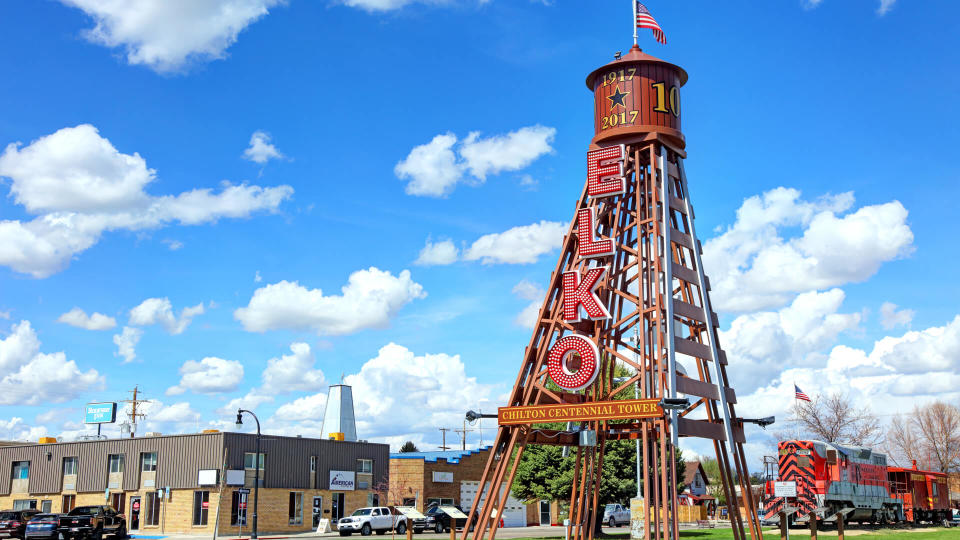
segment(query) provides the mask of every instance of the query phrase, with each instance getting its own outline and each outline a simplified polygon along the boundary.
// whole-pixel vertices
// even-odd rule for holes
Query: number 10
[[[650,84],[656,90],[656,105],[653,112],[670,113],[679,118],[680,110],[680,103],[679,90],[677,86],[671,86],[669,90],[669,110],[667,107],[666,83],[660,82]]]

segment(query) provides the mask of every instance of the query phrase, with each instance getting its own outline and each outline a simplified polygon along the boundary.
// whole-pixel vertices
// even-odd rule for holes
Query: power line
[[[138,385],[135,385],[135,388],[131,391],[132,395],[132,399],[128,400],[123,400],[124,403],[131,403],[131,411],[128,415],[131,421],[131,429],[130,436],[132,439],[135,435],[137,419],[138,417],[145,418],[146,414],[144,413],[137,413],[137,406],[141,403],[150,403],[151,400],[138,399]]]
[[[450,431],[450,429],[448,428],[439,428],[439,429],[442,433],[442,444],[440,447],[441,450],[448,450],[450,447],[447,446],[445,440],[446,442],[446,432]]]

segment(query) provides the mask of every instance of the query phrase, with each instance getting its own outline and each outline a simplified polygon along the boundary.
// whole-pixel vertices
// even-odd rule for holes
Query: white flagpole
[[[632,21],[633,27],[633,38],[634,46],[638,46],[638,36],[636,20],[637,19],[636,0],[631,0],[632,6],[633,17]]]

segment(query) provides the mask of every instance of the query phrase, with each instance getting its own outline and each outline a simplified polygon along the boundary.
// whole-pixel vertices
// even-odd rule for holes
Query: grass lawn
[[[960,540],[960,528],[945,529],[939,528],[903,530],[869,531],[848,530],[845,537],[854,540]],[[680,530],[680,538],[688,540],[733,540],[733,535],[731,529],[717,529],[715,530]],[[790,540],[810,540],[809,530],[791,529],[790,534]],[[764,529],[764,540],[779,540],[779,529]],[[818,531],[818,538],[837,538],[837,532],[834,530]],[[563,540],[563,536],[544,538],[516,539],[517,540]],[[620,539],[629,540],[629,535],[609,535],[601,538]]]

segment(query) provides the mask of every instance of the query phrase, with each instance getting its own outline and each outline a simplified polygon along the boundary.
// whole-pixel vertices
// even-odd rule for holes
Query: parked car
[[[40,512],[34,508],[25,510],[13,510],[0,512],[0,538],[16,538],[23,539],[27,521],[33,516]]]
[[[366,507],[355,510],[350,516],[342,518],[336,523],[340,536],[348,536],[357,531],[363,536],[367,536],[374,532],[380,535],[395,529],[398,534],[406,534],[406,521],[401,514],[394,514],[389,507]]]
[[[630,509],[621,504],[607,504],[605,507],[602,522],[610,527],[617,527],[622,524],[629,524],[631,518],[630,513]]]
[[[83,539],[101,540],[105,534],[110,534],[119,539],[126,538],[126,521],[124,516],[116,511],[113,507],[107,505],[78,506],[67,514],[60,517],[58,531],[64,540]]]
[[[59,533],[58,531],[60,514],[44,513],[39,513],[30,518],[26,525],[25,534],[25,540],[57,540]]]
[[[442,510],[439,505],[429,507],[425,513],[426,519],[424,528],[433,530],[437,533],[449,532],[452,518]],[[456,518],[454,525],[455,528],[463,528],[467,523],[467,518]],[[459,505],[454,507],[463,512]]]

